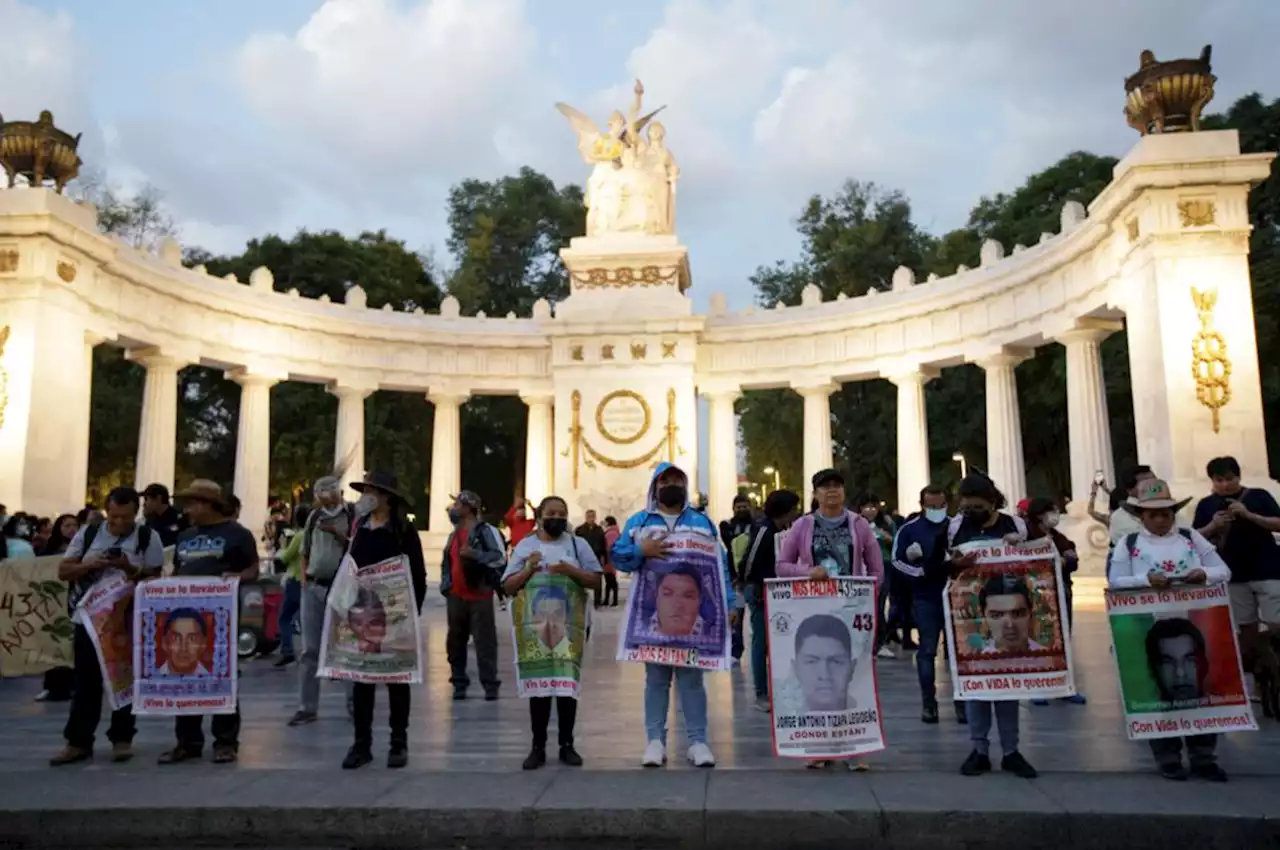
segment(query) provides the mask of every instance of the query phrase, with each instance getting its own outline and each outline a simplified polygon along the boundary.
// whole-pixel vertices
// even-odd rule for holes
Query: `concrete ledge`
[[[1077,850],[1270,847],[1280,843],[1272,778],[1247,778],[1222,785],[1165,782],[1151,776],[1060,774],[1029,782],[998,775],[968,780],[953,774],[886,772],[864,775],[794,772],[576,772],[561,770],[506,774],[404,772],[318,773],[284,770],[217,770],[207,767],[162,769],[137,766],[127,770],[97,769],[13,772],[0,776],[0,848],[270,847],[275,848],[564,848],[569,847],[702,850],[765,848],[857,848],[861,850],[946,850],[1071,848]]]

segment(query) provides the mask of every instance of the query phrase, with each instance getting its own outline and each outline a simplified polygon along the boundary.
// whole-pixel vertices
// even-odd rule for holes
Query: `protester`
[[[702,534],[718,540],[718,530],[707,517],[689,506],[688,479],[684,471],[670,463],[662,462],[655,468],[647,494],[646,507],[629,518],[611,551],[612,559],[618,570],[629,573],[645,570],[648,559],[661,559],[670,553],[663,538],[673,532]],[[674,679],[689,742],[687,758],[696,767],[714,767],[715,758],[707,743],[707,699],[701,669],[646,663],[644,709],[647,743],[642,760],[643,767],[658,767],[666,762],[667,717],[669,712],[671,684]],[[721,548],[726,584],[732,581],[726,555]],[[730,605],[734,594],[726,587]]]
[[[1259,639],[1259,625],[1263,623],[1272,639],[1280,630],[1280,549],[1274,537],[1274,532],[1280,532],[1280,506],[1267,490],[1260,488],[1245,488],[1241,483],[1241,471],[1236,458],[1225,456],[1212,459],[1207,465],[1206,474],[1211,480],[1213,493],[1197,503],[1193,525],[1214,544],[1232,573],[1229,591],[1233,615],[1239,635],[1239,643],[1245,670],[1253,670]]]
[[[768,579],[776,577],[776,538],[779,533],[791,527],[800,511],[801,497],[791,490],[779,489],[771,492],[766,498],[763,511],[764,517],[754,525],[749,534],[749,542],[743,557],[734,564],[737,584],[746,600],[751,620],[751,663],[755,696],[755,707],[762,712],[770,712],[769,675],[767,660],[767,639],[768,631],[765,613],[764,583]]]
[[[506,565],[505,545],[500,534],[480,517],[481,499],[474,492],[464,490],[457,495],[448,513],[453,529],[445,546],[440,591],[447,599],[447,655],[450,666],[454,700],[465,700],[470,682],[467,672],[467,648],[469,640],[474,639],[479,676],[487,701],[498,700],[500,683],[497,671],[497,643],[493,597]]]
[[[74,515],[68,514],[62,514],[52,523],[49,536],[38,555],[45,556],[64,554],[68,549],[80,527]]]
[[[751,511],[751,502],[745,494],[740,493],[734,497],[732,505],[732,518],[719,522],[719,529],[722,543],[731,556],[731,563],[736,566],[741,556],[741,552],[747,543],[747,537],[751,531],[754,521]],[[746,603],[742,595],[738,594],[736,598],[736,606],[731,615],[731,650],[734,666],[738,665],[745,649],[743,635]],[[735,552],[735,539],[744,538],[738,545],[740,550]]]
[[[75,678],[74,667],[58,666],[47,670],[43,677],[42,689],[34,699],[38,702],[59,702],[71,700]],[[64,555],[78,530],[80,525],[72,514],[63,514],[50,524],[49,534],[42,548],[37,550],[38,555],[44,556]],[[69,605],[68,614],[74,613]]]
[[[316,481],[313,491],[317,506],[306,519],[301,534],[299,576],[302,649],[298,666],[299,686],[299,707],[289,722],[290,727],[308,724],[317,720],[321,681],[317,677],[326,601],[347,548],[349,533],[355,518],[353,505],[343,502],[341,484],[337,477],[325,476]],[[353,714],[351,695],[348,689],[348,713]]]
[[[299,617],[301,598],[300,570],[302,557],[301,550],[302,537],[301,529],[305,527],[309,514],[309,508],[300,504],[294,511],[290,532],[286,536],[287,542],[282,551],[276,553],[275,560],[284,573],[283,584],[284,597],[278,613],[277,624],[280,637],[281,656],[273,665],[277,668],[284,668],[295,661],[294,640],[295,626]]]
[[[29,539],[34,529],[24,513],[16,513],[4,522],[2,531],[6,546],[6,559],[29,559],[35,557],[35,551]]]
[[[1036,497],[1019,503],[1020,513],[1026,521],[1029,541],[1047,537],[1052,539],[1061,562],[1061,576],[1066,604],[1065,618],[1069,627],[1073,626],[1073,590],[1072,577],[1079,565],[1078,551],[1075,543],[1057,530],[1061,516],[1058,506],[1051,500],[1043,497]],[[1078,691],[1073,695],[1061,698],[1065,702],[1082,705],[1087,703],[1087,697]],[[1048,705],[1047,699],[1035,699],[1031,702],[1036,705]]]
[[[868,522],[862,516],[845,508],[845,487],[843,475],[835,469],[827,469],[814,474],[812,483],[818,508],[815,512],[799,517],[784,540],[778,556],[777,575],[784,577],[806,577],[820,580],[832,575],[872,576],[880,583],[883,579],[883,562],[880,545]]]
[[[554,575],[565,575],[584,589],[599,590],[601,567],[594,549],[582,535],[568,532],[568,504],[558,496],[545,497],[536,510],[537,532],[524,537],[515,547],[503,578],[507,594],[514,597],[541,568]],[[532,696],[529,701],[532,735],[532,747],[522,769],[531,770],[545,766],[547,735],[553,700],[552,696]],[[570,696],[554,696],[558,723],[559,761],[570,766],[581,766],[584,761],[574,746],[574,729],[578,700]],[[594,525],[594,511],[587,511],[587,525]]]
[[[617,519],[609,514],[604,521],[605,539],[606,543],[605,558],[603,562],[605,588],[603,604],[610,607],[618,607],[618,586],[617,571],[612,562],[611,551],[621,532]]]
[[[587,542],[596,558],[598,563],[602,564],[607,558],[608,545],[604,529],[597,522],[597,515],[595,510],[586,510],[585,515],[585,521],[573,531],[577,537]],[[597,581],[593,588],[594,607],[599,610],[603,605],[602,583]]]
[[[348,551],[355,567],[364,567],[398,557],[406,558],[413,585],[416,605],[415,612],[419,614],[425,597],[427,584],[424,559],[419,536],[406,514],[406,499],[400,491],[395,475],[381,471],[370,471],[362,481],[350,485],[361,494],[354,510],[357,516]],[[343,769],[357,769],[372,762],[372,726],[376,685],[362,682],[352,684],[354,742],[342,763]],[[410,685],[390,682],[387,686],[389,709],[390,745],[387,761],[387,768],[402,768],[408,764],[407,734],[411,703]]]
[[[906,521],[895,536],[892,561],[896,574],[889,581],[903,581],[909,585],[919,638],[915,660],[923,704],[921,719],[925,724],[937,724],[939,719],[936,691],[936,656],[946,624],[943,596],[949,575],[946,534],[949,520],[946,491],[931,484],[920,491],[920,511]],[[954,707],[957,723],[967,723],[964,702],[955,700]]]
[[[220,485],[208,480],[197,479],[185,490],[179,493],[189,525],[179,536],[175,548],[174,577],[194,576],[234,578],[243,583],[256,581],[260,572],[256,541],[252,532],[227,515],[231,509]],[[159,764],[175,764],[201,757],[204,744],[203,717],[196,715],[175,717],[176,747],[160,755]],[[234,714],[214,715],[211,722],[211,731],[214,741],[213,763],[232,763],[237,760],[241,717],[237,701]]]
[[[526,536],[534,531],[536,527],[536,521],[528,516],[528,509],[533,506],[525,499],[518,499],[503,516],[503,522],[507,529],[510,544],[513,548]]]
[[[887,645],[891,642],[897,643],[903,650],[914,650],[917,646],[910,636],[913,626],[909,585],[896,579],[894,571],[886,569],[884,579],[879,586],[876,608],[877,619],[876,642],[876,651],[879,658],[895,658],[897,654]],[[896,531],[896,527],[878,499],[870,495],[864,495],[856,501],[856,510],[869,524],[881,549],[882,563],[887,565],[892,562],[893,541]]]
[[[1002,511],[1007,505],[1006,499],[991,480],[980,472],[972,471],[961,482],[959,488],[960,512],[950,520],[948,531],[948,544],[952,552],[950,564],[953,575],[976,564],[976,556],[972,553],[960,553],[957,548],[967,543],[984,540],[1003,540],[1010,543],[1024,541],[1027,536],[1026,523],[1021,519]],[[1017,700],[969,700],[965,706],[973,749],[961,767],[961,774],[968,776],[976,776],[990,771],[992,766],[989,756],[989,740],[993,719],[998,727],[1003,755],[1001,769],[1023,778],[1036,778],[1037,772],[1019,752],[1019,704]]]
[[[1151,478],[1143,486],[1138,494],[1127,499],[1125,507],[1141,523],[1141,529],[1119,543],[1109,566],[1108,581],[1111,589],[1166,588],[1173,584],[1201,585],[1226,583],[1233,579],[1233,572],[1211,543],[1199,531],[1176,528],[1175,516],[1190,500],[1174,500],[1167,483]],[[1227,774],[1216,762],[1216,733],[1188,736],[1151,739],[1150,744],[1160,774],[1167,779],[1181,781],[1188,778],[1188,771],[1182,760],[1182,751],[1185,743],[1191,775],[1219,782],[1227,781]],[[1210,475],[1231,471],[1211,461]],[[1213,518],[1216,504],[1212,502],[1204,509]],[[1166,636],[1172,640],[1193,640],[1171,633]],[[1172,701],[1182,695],[1162,693],[1162,697]],[[1154,640],[1158,644],[1159,632]]]
[[[151,483],[142,491],[143,503],[143,514],[146,524],[158,534],[164,547],[174,546],[181,532],[187,528],[187,523],[184,517],[171,505],[169,488],[159,483]]]
[[[120,487],[112,490],[107,497],[107,518],[102,525],[86,527],[74,536],[58,569],[58,579],[69,582],[68,604],[73,609],[101,578],[110,571],[119,571],[133,581],[160,575],[165,557],[159,536],[135,522],[139,511],[139,494],[131,488]],[[101,718],[104,690],[103,674],[94,645],[85,625],[77,621],[74,627],[73,649],[74,687],[68,720],[64,729],[65,747],[50,759],[50,765],[55,767],[87,760],[92,757],[95,734]],[[112,762],[123,762],[133,758],[132,743],[137,728],[130,705],[112,711],[108,739],[112,745]]]

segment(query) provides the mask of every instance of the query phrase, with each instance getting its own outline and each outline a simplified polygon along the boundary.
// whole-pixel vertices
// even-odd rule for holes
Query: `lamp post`
[[[771,466],[763,468],[762,472],[766,475],[773,475],[773,490],[775,491],[781,489],[780,484],[780,472],[775,468]]]
[[[967,461],[964,454],[960,452],[954,452],[951,459],[959,464],[962,478],[967,477],[967,469],[968,471]]]

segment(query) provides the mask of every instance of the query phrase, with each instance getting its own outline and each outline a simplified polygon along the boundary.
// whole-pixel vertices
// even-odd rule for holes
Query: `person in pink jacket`
[[[859,514],[847,509],[844,478],[836,469],[826,469],[815,474],[812,479],[817,510],[796,520],[780,545],[775,572],[780,577],[805,578],[820,580],[833,576],[868,576],[876,579],[878,596],[879,583],[883,580],[884,567],[881,548],[869,523]],[[864,761],[846,761],[850,770],[865,770],[869,767]],[[808,767],[821,770],[829,765],[830,760],[810,760]]]
[[[816,512],[797,518],[781,544],[776,570],[779,577],[803,577],[823,579],[831,575],[871,576],[879,582],[883,580],[884,566],[880,547],[873,530],[865,519],[846,507],[845,483],[842,474],[834,469],[827,469],[814,474],[812,483],[818,508]]]

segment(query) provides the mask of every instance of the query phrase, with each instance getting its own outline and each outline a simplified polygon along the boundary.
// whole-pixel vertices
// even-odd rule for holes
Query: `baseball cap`
[[[829,468],[820,471],[814,474],[811,481],[813,489],[817,489],[830,484],[837,484],[841,486],[845,486],[845,480],[841,472],[833,468]]]

